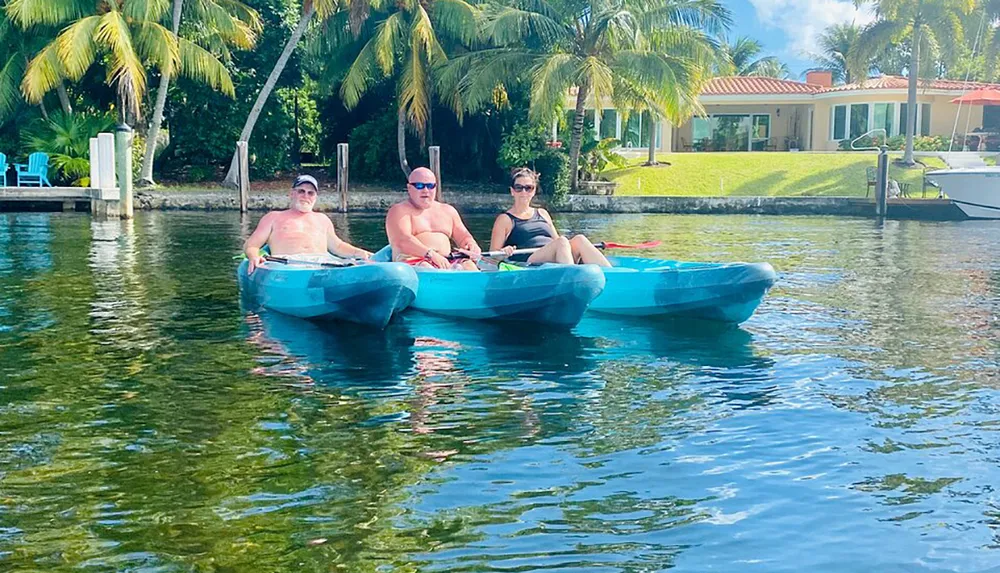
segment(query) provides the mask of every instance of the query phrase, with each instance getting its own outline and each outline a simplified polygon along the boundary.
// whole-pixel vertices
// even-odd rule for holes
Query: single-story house
[[[833,85],[830,71],[808,72],[805,82],[761,77],[719,77],[709,81],[699,97],[706,115],[698,116],[679,126],[659,121],[656,145],[660,151],[783,151],[792,149],[824,151],[837,150],[842,140],[858,137],[876,128],[885,129],[889,136],[906,135],[907,77],[884,76],[846,85]],[[920,80],[918,90],[917,135],[951,136],[959,108],[950,101],[970,90],[990,87],[1000,89],[1000,85],[948,80]],[[616,137],[625,148],[646,149],[649,139],[649,115],[634,113],[625,118],[608,104],[597,113],[592,105],[587,108],[586,120],[601,138]],[[1000,142],[1000,106],[962,105],[957,125],[959,137],[974,131],[996,134]]]

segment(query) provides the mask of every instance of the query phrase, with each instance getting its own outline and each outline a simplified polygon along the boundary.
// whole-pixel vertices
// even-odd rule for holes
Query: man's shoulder
[[[414,209],[411,206],[408,201],[401,201],[392,205],[388,210],[387,215],[393,215],[400,216],[412,213]]]

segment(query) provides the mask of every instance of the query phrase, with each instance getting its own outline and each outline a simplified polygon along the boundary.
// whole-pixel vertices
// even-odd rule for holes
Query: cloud
[[[856,9],[851,0],[748,0],[755,8],[759,22],[766,28],[775,28],[781,30],[788,38],[787,53],[796,57],[802,57],[818,51],[817,42],[818,36],[830,25],[853,21],[860,25],[869,24],[875,17],[868,8]]]

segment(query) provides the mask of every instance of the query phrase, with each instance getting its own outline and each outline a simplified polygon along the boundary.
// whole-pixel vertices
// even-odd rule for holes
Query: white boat
[[[968,153],[942,153],[941,157],[950,168],[928,172],[925,177],[940,187],[943,193],[970,218],[981,219],[1000,219],[1000,167],[987,166],[978,154]]]

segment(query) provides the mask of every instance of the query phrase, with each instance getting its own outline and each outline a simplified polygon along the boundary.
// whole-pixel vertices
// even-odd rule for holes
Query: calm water
[[[1000,299],[1000,226],[803,218],[639,216],[561,217],[561,227],[614,241],[662,238],[657,256],[702,260],[769,260],[783,277],[756,316],[740,329],[716,329],[658,322],[588,318],[571,333],[505,324],[462,323],[411,314],[381,333],[345,326],[319,327],[282,316],[246,314],[239,307],[232,258],[251,223],[231,213],[142,214],[133,222],[96,223],[84,215],[0,213],[0,511],[0,570],[173,571],[656,571],[982,571],[1000,567],[1000,382],[997,369]],[[335,219],[343,234],[372,249],[385,240],[376,219]],[[471,228],[484,239],[490,220],[473,219]]]

